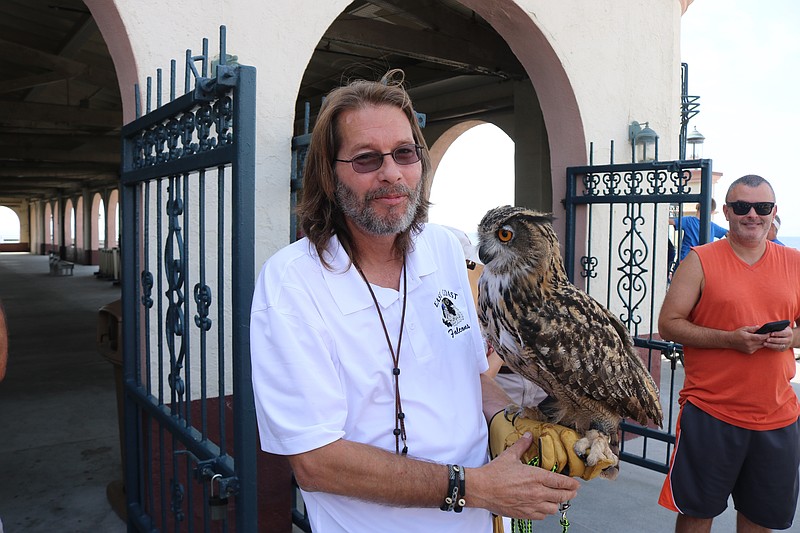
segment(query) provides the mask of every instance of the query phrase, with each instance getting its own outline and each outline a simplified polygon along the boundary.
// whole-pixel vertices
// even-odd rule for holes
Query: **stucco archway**
[[[51,250],[60,253],[60,249],[63,245],[63,241],[61,235],[62,220],[61,217],[61,206],[59,201],[54,201],[50,203],[50,213],[49,226]]]
[[[552,185],[553,211],[564,211],[558,199],[565,197],[566,191],[564,176],[567,166],[581,165],[587,163],[586,144],[584,128],[575,94],[561,60],[531,16],[512,0],[498,0],[488,3],[478,0],[458,0],[464,5],[469,7],[484,18],[506,41],[527,72],[538,98],[547,134]],[[554,225],[559,236],[563,241],[565,229],[564,217],[557,217]]]
[[[124,123],[127,123],[135,118],[135,106],[133,88],[138,81],[136,69],[136,62],[126,27],[121,18],[114,2],[110,2],[106,0],[83,0],[89,10],[104,39],[115,68],[122,102]]]
[[[85,260],[85,253],[84,255],[85,246],[84,223],[86,219],[84,205],[84,199],[81,195],[76,201],[75,214],[75,238],[74,243],[76,250],[76,257],[83,261]]]
[[[428,115],[424,135],[429,145],[439,146],[439,137],[456,123],[477,120],[491,121],[504,128],[520,149],[514,155],[517,172],[514,204],[556,212],[556,229],[563,238],[564,222],[562,200],[565,193],[564,175],[567,166],[584,164],[587,160],[585,133],[575,92],[565,69],[565,63],[538,25],[530,7],[524,9],[513,0],[459,0],[459,5],[433,6],[425,13],[382,6],[365,7],[352,4],[333,17],[312,54],[302,81],[296,106],[296,125],[303,124],[303,99],[310,98],[312,107],[317,106],[320,96],[348,79],[375,79],[389,68],[402,68],[406,73],[406,85],[418,110]],[[465,40],[473,43],[471,48],[484,51],[461,54]],[[357,42],[358,50],[347,48]],[[433,152],[434,165],[439,156]],[[296,135],[304,133],[296,126]]]
[[[71,199],[66,199],[64,206],[64,240],[63,244],[66,248],[74,245],[74,222],[76,213],[75,210],[74,205]]]
[[[97,251],[100,246],[100,229],[101,212],[104,208],[104,203],[100,193],[95,193],[92,197],[90,216],[91,225],[90,234],[90,250]],[[97,258],[93,258],[95,263]]]
[[[115,188],[108,196],[108,202],[106,212],[106,248],[114,248],[119,246],[119,233],[120,229],[118,226],[119,222],[119,191]]]

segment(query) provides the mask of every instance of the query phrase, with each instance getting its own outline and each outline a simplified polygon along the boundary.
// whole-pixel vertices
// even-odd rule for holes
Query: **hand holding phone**
[[[755,333],[758,334],[764,334],[783,330],[789,325],[790,321],[788,320],[779,320],[781,321],[768,322],[761,326]]]

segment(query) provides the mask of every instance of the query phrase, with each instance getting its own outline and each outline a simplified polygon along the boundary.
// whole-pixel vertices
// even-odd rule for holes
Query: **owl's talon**
[[[504,410],[504,416],[506,420],[510,422],[514,425],[516,421],[523,413],[523,408],[514,404],[512,404],[507,406]]]
[[[618,457],[613,452],[610,445],[610,438],[605,434],[599,431],[593,429],[588,431],[583,438],[579,439],[573,447],[576,454],[583,459],[587,465],[592,466],[596,465],[601,458],[612,460],[614,466],[618,464]]]

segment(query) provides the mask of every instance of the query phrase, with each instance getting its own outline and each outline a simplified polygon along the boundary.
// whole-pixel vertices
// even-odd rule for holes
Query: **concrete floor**
[[[7,378],[0,385],[0,517],[7,533],[121,533],[128,530],[109,505],[105,488],[121,479],[115,388],[111,365],[97,353],[95,340],[98,308],[121,297],[119,287],[96,278],[97,267],[75,265],[73,277],[50,277],[47,256],[0,253],[0,296],[5,306],[9,324],[10,354]],[[623,464],[618,479],[612,482],[600,479],[585,482],[568,513],[571,533],[672,533],[675,515],[657,505],[656,499],[665,475],[629,464]],[[715,520],[712,533],[735,532],[735,512],[731,507]],[[562,531],[556,515],[534,525],[534,531]],[[668,365],[662,366],[662,392],[667,385]],[[800,531],[800,510],[796,515],[794,527]],[[795,389],[800,395],[800,378],[796,378]]]
[[[97,353],[95,339],[98,308],[121,297],[119,287],[96,278],[97,266],[74,265],[74,276],[50,277],[48,256],[2,253],[0,257],[0,295],[6,311],[9,331],[9,360],[7,376],[0,386],[0,513],[6,533],[77,533],[94,532],[113,533],[126,531],[126,526],[113,511],[106,497],[106,487],[112,481],[121,479],[121,471],[115,389],[112,366]]]

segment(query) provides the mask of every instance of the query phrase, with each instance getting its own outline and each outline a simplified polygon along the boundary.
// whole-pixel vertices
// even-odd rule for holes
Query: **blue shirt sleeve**
[[[712,226],[712,232],[714,239],[719,239],[726,236],[729,230],[720,226],[715,223],[711,222]]]

